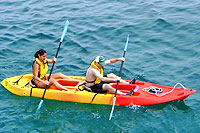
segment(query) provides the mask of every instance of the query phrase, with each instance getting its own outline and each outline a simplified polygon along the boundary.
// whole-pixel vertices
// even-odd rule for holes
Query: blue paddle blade
[[[64,30],[63,30],[60,42],[62,42],[65,35],[67,31],[69,23],[69,21],[67,20],[64,27]]]
[[[126,44],[124,50],[125,52],[127,50],[129,39],[129,35],[128,33]]]
[[[37,114],[41,107],[43,102],[43,100],[41,100],[36,111],[36,115]]]
[[[112,119],[112,115],[114,111],[115,104],[116,100],[116,97],[114,97],[113,100],[113,104],[112,108],[109,119],[110,121]]]

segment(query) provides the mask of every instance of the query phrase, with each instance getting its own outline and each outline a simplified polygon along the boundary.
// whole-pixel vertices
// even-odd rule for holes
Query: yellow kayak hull
[[[78,86],[64,86],[67,88],[73,90],[71,91],[59,90],[54,88],[50,89],[52,88],[47,89],[44,99],[50,99],[63,101],[67,101],[83,103],[100,104],[105,104],[112,105],[113,95],[114,94],[98,94],[97,96],[97,93],[89,92],[85,90],[84,91],[80,91],[78,90]],[[30,80],[33,76],[32,74],[25,74],[27,75],[22,75],[4,79],[1,83],[7,90],[16,95],[23,96],[29,96],[42,98],[44,91],[44,89],[38,88],[33,88],[29,85],[25,86]],[[69,76],[72,78],[77,79],[81,81],[85,81],[85,77],[77,76]],[[19,81],[18,82],[18,83],[15,82]]]

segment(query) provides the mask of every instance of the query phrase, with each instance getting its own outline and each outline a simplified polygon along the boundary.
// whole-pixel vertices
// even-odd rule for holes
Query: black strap
[[[98,93],[96,93],[93,97],[90,103],[92,103],[94,99]]]
[[[31,87],[30,94],[30,98],[32,95],[32,89],[37,87],[32,87],[30,84],[30,83],[32,79],[21,88],[23,88],[27,86],[29,84]]]
[[[26,87],[29,83],[29,82],[25,84],[22,88]]]
[[[33,87],[31,87],[30,96],[31,98],[32,94],[32,91]]]
[[[80,91],[86,90],[90,92],[92,92],[90,88],[85,85],[87,83],[85,82],[79,85],[78,88]],[[98,93],[97,93],[93,97],[90,103],[92,103]],[[84,86],[84,89],[80,89],[80,86]],[[89,88],[89,89],[86,89],[86,87]],[[90,89],[90,90],[89,89]]]
[[[78,89],[81,91],[86,90],[90,92],[92,92],[91,88],[90,88],[86,86],[86,82],[83,83],[78,86]],[[83,89],[80,89],[80,86],[83,86]]]
[[[87,83],[95,83],[95,79],[94,81],[88,81],[86,80]]]
[[[18,86],[18,83],[23,76],[23,74],[17,81],[13,82],[13,84],[17,84]]]
[[[85,89],[80,89],[80,86],[85,85],[85,82],[79,85],[78,86],[78,90],[83,91]]]
[[[37,88],[37,84],[36,86],[35,82],[33,78],[29,81],[29,83],[31,87],[30,94],[30,98],[32,96],[32,92],[33,88]],[[31,85],[30,83],[31,81]]]

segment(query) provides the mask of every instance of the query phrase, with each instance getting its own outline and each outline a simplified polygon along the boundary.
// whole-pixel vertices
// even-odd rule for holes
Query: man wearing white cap
[[[121,77],[119,77],[112,73],[106,75],[108,76],[104,77],[103,72],[103,66],[114,63],[120,61],[125,61],[125,58],[121,57],[122,58],[117,58],[106,60],[105,60],[103,56],[97,56],[92,62],[90,66],[87,70],[86,75],[86,83],[85,85],[90,88],[93,92],[100,93],[106,93],[108,91],[112,92],[110,93],[115,93],[115,87],[114,89],[111,85],[104,83],[107,82],[112,82],[116,81],[124,83],[129,83],[121,79]],[[120,91],[117,91],[117,95],[118,94],[126,95],[131,93],[124,93]]]

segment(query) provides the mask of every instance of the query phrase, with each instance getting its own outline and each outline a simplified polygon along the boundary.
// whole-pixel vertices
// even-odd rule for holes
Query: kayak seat
[[[90,88],[85,85],[87,83],[85,82],[81,83],[83,84],[78,85],[78,90],[83,91],[84,90],[88,90],[86,91],[92,92],[91,88]]]

